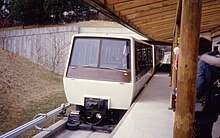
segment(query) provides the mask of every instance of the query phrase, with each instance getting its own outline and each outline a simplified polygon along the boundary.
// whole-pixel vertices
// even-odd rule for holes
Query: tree
[[[62,41],[66,38],[65,37],[64,35],[58,35],[57,33],[51,32],[48,39],[48,42],[51,42],[46,44],[49,49],[48,53],[47,53],[49,57],[49,61],[47,61],[48,64],[47,65],[51,71],[52,73],[53,76],[55,72],[55,71],[59,71],[59,67],[61,63],[61,61],[65,53],[66,48],[68,47],[70,42]]]
[[[5,0],[0,0],[0,28],[5,28],[11,26],[13,23],[11,16],[10,10],[9,8],[10,0],[9,1]]]
[[[7,5],[7,10],[11,14],[10,19],[13,19],[17,25],[36,25],[53,24],[57,24],[76,21],[80,21],[93,19],[97,19],[98,12],[90,7],[80,0],[8,0]],[[1,0],[0,5],[6,5],[6,4],[5,4],[7,0]]]
[[[61,21],[62,23],[63,16],[64,16],[63,14],[66,9],[69,10],[67,9],[71,9],[71,8],[68,3],[68,1],[64,0],[65,1],[59,0],[45,0],[44,5],[43,5],[45,13],[48,19],[49,18],[51,20],[54,25],[54,23],[59,24]]]
[[[45,19],[45,15],[43,7],[43,4],[44,0],[14,0],[14,1],[10,3],[10,7],[12,15],[18,23],[19,24],[26,25],[41,24],[43,23]]]

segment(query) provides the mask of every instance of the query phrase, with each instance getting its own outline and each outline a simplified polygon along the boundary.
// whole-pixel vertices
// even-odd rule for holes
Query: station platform
[[[113,131],[111,134],[111,137],[124,138],[126,137],[129,138],[137,137],[142,138],[172,138],[173,132],[173,128],[174,112],[168,109],[170,105],[170,101],[169,99],[170,93],[170,89],[169,85],[170,79],[168,76],[168,73],[158,73],[153,76],[153,77],[146,85],[142,92],[138,97],[132,106],[126,114],[122,119],[119,124]]]
[[[173,129],[175,112],[168,109],[170,106],[170,94],[171,88],[169,87],[170,79],[168,76],[168,73],[156,73],[150,81],[146,85],[143,91],[138,97],[132,106],[122,119],[115,129],[113,131],[110,136],[116,138],[132,138],[136,137],[141,138],[173,138]],[[220,116],[218,120],[214,125],[213,132],[213,138],[220,138]]]

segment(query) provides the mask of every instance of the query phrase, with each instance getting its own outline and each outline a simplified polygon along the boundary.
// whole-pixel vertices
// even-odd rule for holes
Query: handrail
[[[31,128],[38,125],[39,124],[44,121],[54,116],[64,112],[69,106],[72,106],[68,103],[64,104],[63,104],[59,107],[51,111],[46,114],[42,114],[38,117],[28,122],[23,125],[16,128],[0,136],[0,138],[12,138]],[[46,129],[41,129],[44,130]]]

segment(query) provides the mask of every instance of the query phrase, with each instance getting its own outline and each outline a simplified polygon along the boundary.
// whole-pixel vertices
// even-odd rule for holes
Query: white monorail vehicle
[[[93,35],[77,34],[72,37],[72,39],[67,62],[64,77],[63,79],[65,92],[68,102],[75,105],[80,108],[80,118],[82,118],[88,123],[95,125],[99,124],[105,120],[115,122],[116,118],[121,111],[126,111],[130,106],[137,95],[154,73],[156,64],[160,61],[162,52],[156,53],[159,49],[150,44],[149,43],[126,36],[106,35]]]

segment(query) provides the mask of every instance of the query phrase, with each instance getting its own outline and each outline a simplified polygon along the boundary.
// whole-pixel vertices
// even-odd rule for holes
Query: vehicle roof
[[[119,38],[132,39],[136,39],[134,37],[130,36],[121,35],[113,34],[115,35],[111,34],[76,34],[72,36],[77,37],[98,37],[113,38]]]
[[[133,37],[133,36],[116,34],[76,34],[72,36],[75,37],[95,37],[110,38],[115,38],[128,39],[136,41],[141,43],[145,43],[149,45],[153,46],[153,45],[146,42],[142,40],[139,40]]]

